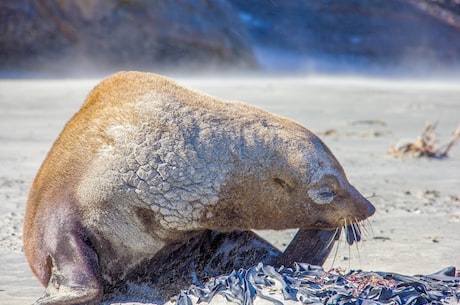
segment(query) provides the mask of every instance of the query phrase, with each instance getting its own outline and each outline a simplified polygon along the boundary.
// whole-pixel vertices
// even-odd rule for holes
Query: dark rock
[[[178,0],[173,1],[117,0],[2,0],[0,4],[0,70],[36,71],[42,68],[47,71],[58,72],[80,71],[85,73],[99,71],[127,69],[154,70],[169,69],[201,71],[224,68],[243,69],[259,67],[303,70],[311,68],[336,71],[346,67],[380,70],[384,66],[409,73],[420,70],[431,72],[458,67],[460,55],[460,4],[455,0],[347,0],[274,1],[258,0],[206,0],[200,1]]]
[[[158,68],[167,67],[180,69],[207,66],[255,67],[255,63],[247,32],[239,21],[236,11],[225,1],[193,1],[181,0],[171,1],[165,0],[153,1],[131,0],[84,0],[80,1],[62,0],[5,0],[0,3],[0,69],[38,69],[42,67],[59,71],[108,69],[139,68]]]
[[[250,31],[254,44],[264,48],[270,48],[274,50],[288,52],[295,57],[313,58],[366,67],[373,64],[394,66],[419,67],[423,66],[433,68],[440,66],[448,67],[454,62],[458,63],[460,52],[460,5],[457,1],[403,0],[380,0],[372,1],[360,0],[286,1],[258,1],[234,0],[232,2],[240,12],[240,17]]]

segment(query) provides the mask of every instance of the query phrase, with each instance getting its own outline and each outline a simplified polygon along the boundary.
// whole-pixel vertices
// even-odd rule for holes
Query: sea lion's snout
[[[368,205],[368,212],[367,217],[369,217],[373,215],[374,214],[376,210],[374,205],[373,204],[366,200]]]
[[[358,192],[354,187],[350,185],[350,197],[348,203],[349,207],[350,205],[351,214],[343,217],[342,222],[343,222],[342,226],[344,230],[347,243],[351,245],[355,242],[359,242],[362,237],[362,221],[373,215],[375,213],[375,209],[374,205]]]
[[[375,208],[373,204],[368,200],[358,191],[352,186],[350,186],[351,190],[351,196],[350,200],[355,207],[357,216],[356,219],[360,221],[365,219],[371,216],[375,213]]]

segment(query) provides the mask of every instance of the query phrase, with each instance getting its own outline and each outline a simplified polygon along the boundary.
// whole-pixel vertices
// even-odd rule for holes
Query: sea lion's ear
[[[278,177],[276,177],[272,180],[284,189],[289,192],[292,190],[292,187],[284,180]]]

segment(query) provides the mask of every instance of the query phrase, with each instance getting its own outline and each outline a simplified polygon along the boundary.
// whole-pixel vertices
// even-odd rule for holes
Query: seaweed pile
[[[249,269],[242,269],[225,276],[220,276],[209,281],[203,287],[193,286],[181,292],[177,299],[177,305],[187,305],[199,303],[219,304],[225,301],[237,304],[249,305],[256,304],[357,304],[457,304],[460,299],[460,277],[454,267],[448,267],[432,275],[409,276],[385,272],[378,272],[350,271],[345,273],[339,269],[333,269],[325,272],[322,267],[299,263],[295,263],[293,268],[275,268],[261,263],[257,266]]]

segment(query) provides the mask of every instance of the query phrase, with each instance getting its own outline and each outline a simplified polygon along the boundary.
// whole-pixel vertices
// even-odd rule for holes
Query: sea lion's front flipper
[[[74,304],[86,304],[84,305],[96,304],[101,300],[103,292],[103,286],[98,268],[98,258],[96,253],[88,243],[87,239],[83,236],[81,230],[73,230],[73,232],[66,234],[62,231],[60,238],[56,241],[54,253],[50,253],[51,266],[51,275],[44,295],[36,301],[35,305]]]
[[[295,262],[299,262],[308,263],[314,265],[322,265],[327,258],[333,246],[335,240],[340,234],[340,230],[316,230],[318,229],[304,230],[300,229],[279,259],[278,264],[280,265],[291,266]]]

